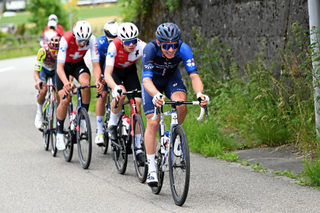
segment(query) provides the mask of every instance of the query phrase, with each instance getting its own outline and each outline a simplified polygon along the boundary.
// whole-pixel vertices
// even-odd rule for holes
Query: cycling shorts
[[[171,98],[172,94],[179,91],[187,93],[187,90],[182,79],[179,69],[178,69],[170,75],[166,76],[157,75],[153,75],[152,79],[153,83],[157,89],[160,93],[165,93],[165,96],[171,100]],[[153,97],[146,91],[142,82],[142,99],[143,107],[145,115],[149,114],[154,113],[154,105],[152,102]]]
[[[114,80],[117,85],[123,85],[126,89],[126,91],[130,91],[136,89],[141,90],[141,86],[139,78],[138,79],[136,64],[133,64],[133,65],[127,68],[120,68],[114,67],[114,69],[112,75],[112,76]],[[137,94],[133,97],[140,97],[141,99],[141,94]]]
[[[42,67],[42,68],[40,72],[40,77],[41,81],[45,83],[47,82],[49,77],[51,77],[52,81],[52,84],[55,85],[56,85],[56,81],[55,76],[56,71],[54,70],[52,70],[50,71],[43,66]]]
[[[83,59],[80,62],[76,63],[71,63],[65,62],[64,69],[66,75],[68,79],[69,79],[70,74],[72,76],[79,82],[79,76],[84,73],[88,73],[91,76],[90,72]],[[58,75],[56,75],[57,88],[59,92],[63,87],[64,85],[63,83],[60,79]]]

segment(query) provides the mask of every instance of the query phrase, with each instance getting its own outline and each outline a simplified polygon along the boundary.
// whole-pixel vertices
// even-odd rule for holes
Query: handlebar
[[[201,99],[199,96],[198,101],[171,101],[163,102],[163,106],[165,104],[169,104],[177,106],[184,104],[189,105],[199,105],[200,107]],[[206,117],[208,117],[207,106],[203,106],[205,107],[201,107],[201,111],[199,117],[196,119],[199,121],[203,119],[204,114],[206,114]],[[158,113],[160,113],[162,106],[160,107],[156,107],[155,105],[154,112],[155,112],[152,118],[153,121],[157,119],[158,115]]]
[[[72,87],[71,91],[71,95],[75,95],[77,92],[77,90],[81,90],[87,88],[96,88],[96,86],[94,85],[88,85],[86,86],[76,86]],[[68,94],[66,94],[61,98],[64,99],[68,97]],[[97,98],[101,97],[102,99],[102,95],[100,94],[99,94],[95,97]]]
[[[123,93],[121,89],[117,90],[117,91],[121,96],[121,94],[126,95],[133,95],[140,94],[141,92],[141,90],[135,89],[130,91],[124,92]],[[116,109],[118,107],[119,101],[117,100],[116,99],[115,106],[114,108]]]

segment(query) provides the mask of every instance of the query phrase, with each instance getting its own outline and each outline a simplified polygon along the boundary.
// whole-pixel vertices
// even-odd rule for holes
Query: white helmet
[[[87,21],[81,20],[76,22],[73,27],[73,35],[74,35],[76,39],[83,40],[89,40],[92,34],[92,30],[91,26]]]
[[[125,40],[130,39],[137,38],[139,33],[138,28],[132,23],[126,22],[121,24],[118,29],[118,36],[121,40]]]
[[[104,26],[104,32],[106,37],[110,37],[113,38],[117,37],[117,35],[119,24],[117,22],[113,21],[111,21],[107,22]]]
[[[50,22],[49,20],[47,25],[49,28],[53,27],[54,29],[54,31],[57,27],[57,22],[53,20],[50,20]]]
[[[58,24],[58,19],[56,15],[55,14],[51,14],[48,18],[48,21],[53,20],[57,22]]]

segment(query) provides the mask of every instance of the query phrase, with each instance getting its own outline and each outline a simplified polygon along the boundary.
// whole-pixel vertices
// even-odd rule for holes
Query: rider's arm
[[[43,62],[46,57],[46,52],[44,48],[40,48],[37,55],[37,59],[34,70],[34,78],[37,83],[40,82],[41,82],[40,76],[40,72],[42,68]]]
[[[100,83],[101,73],[101,69],[99,64],[99,60],[98,45],[96,37],[93,34],[90,38],[90,44],[89,42],[90,47],[91,57],[93,71],[95,79],[95,85],[96,85],[98,89],[98,93],[101,93],[103,88],[101,84]]]
[[[117,85],[112,77],[113,70],[114,68],[115,58],[117,54],[117,51],[115,46],[113,42],[112,41],[108,48],[108,51],[106,59],[104,75],[105,75],[105,79],[107,83],[111,89],[114,89],[115,85],[116,87]]]
[[[143,85],[146,91],[153,97],[158,93],[159,93],[159,92],[154,85],[151,78],[144,78],[143,81]]]
[[[68,47],[67,41],[66,41],[64,37],[62,37],[60,41],[60,46],[57,58],[57,73],[60,79],[63,83],[64,85],[68,83],[69,83],[69,81],[65,73],[64,67],[66,58],[66,54]]]
[[[201,80],[199,75],[197,74],[190,74],[190,77],[193,89],[196,94],[201,93],[203,93],[203,84]]]

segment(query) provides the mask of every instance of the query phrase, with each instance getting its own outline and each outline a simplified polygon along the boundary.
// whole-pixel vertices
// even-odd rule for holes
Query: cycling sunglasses
[[[164,50],[169,50],[170,48],[175,49],[177,49],[179,45],[179,43],[175,43],[173,44],[161,44],[162,48],[166,49]]]
[[[49,47],[50,54],[51,53],[53,55],[57,55],[59,50],[50,49]]]
[[[89,42],[89,40],[84,40],[86,39],[81,40],[77,39],[75,40],[80,43],[81,45],[81,43],[85,43],[87,45]]]
[[[137,42],[137,39],[131,39],[133,40],[128,40],[124,41],[124,43],[127,47],[128,46],[132,43],[134,46]]]

